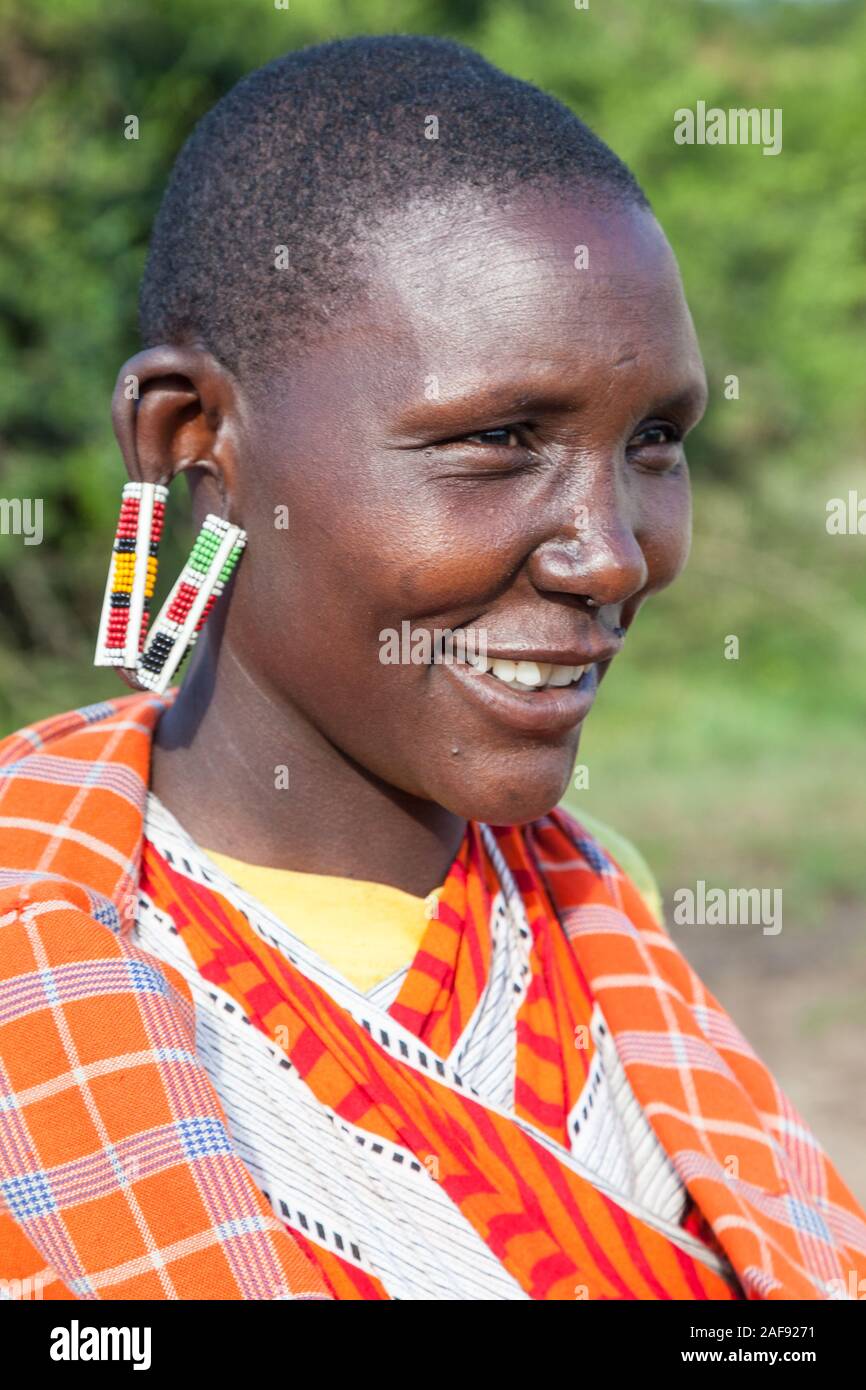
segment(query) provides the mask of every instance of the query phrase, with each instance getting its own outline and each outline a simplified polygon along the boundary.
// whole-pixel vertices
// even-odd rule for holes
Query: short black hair
[[[430,35],[359,36],[307,47],[277,59],[243,79],[200,120],[178,156],[155,224],[140,294],[140,328],[144,344],[197,342],[242,378],[270,359],[269,346],[303,347],[360,286],[357,250],[380,216],[420,197],[443,202],[462,188],[505,196],[524,187],[551,184],[579,188],[589,202],[650,204],[630,170],[573,112],[552,96],[501,71],[464,44]],[[425,136],[429,116],[438,117],[438,139]],[[288,268],[276,267],[283,246]]]

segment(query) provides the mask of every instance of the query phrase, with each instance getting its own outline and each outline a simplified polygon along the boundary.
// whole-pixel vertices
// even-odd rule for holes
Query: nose
[[[621,605],[645,588],[649,575],[646,557],[622,508],[614,501],[604,507],[578,508],[571,519],[537,547],[530,558],[528,569],[531,580],[539,591],[573,595],[590,602],[592,606]]]

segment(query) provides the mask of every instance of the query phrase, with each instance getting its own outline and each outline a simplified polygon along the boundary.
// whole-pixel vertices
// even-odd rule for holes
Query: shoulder
[[[171,692],[162,698],[147,693],[133,693],[44,718],[0,739],[0,778],[14,776],[19,767],[26,759],[46,753],[57,756],[73,756],[87,759],[89,749],[94,758],[99,756],[100,740],[80,736],[96,731],[109,734],[130,726],[140,726],[142,731],[151,730],[175,693]]]
[[[664,914],[662,895],[656,879],[644,856],[634,843],[613,827],[582,809],[578,818],[560,806],[556,812],[557,819],[577,837],[587,836],[601,847],[632,882],[656,920],[663,924]]]
[[[39,721],[5,738],[0,746],[0,887],[39,875],[84,883],[107,899],[131,875],[142,824],[142,810],[146,795],[153,730],[167,701],[148,694],[135,694],[114,699]]]

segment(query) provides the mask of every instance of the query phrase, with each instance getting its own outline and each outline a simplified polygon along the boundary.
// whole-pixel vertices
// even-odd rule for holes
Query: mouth
[[[476,655],[439,668],[456,682],[464,696],[498,722],[526,735],[563,735],[580,725],[592,707],[601,675],[608,662],[548,662],[538,659]]]
[[[553,688],[565,688],[578,683],[590,666],[583,664],[567,664],[521,659],[497,658],[467,654],[467,662],[482,674],[487,674],[513,690],[527,692]]]

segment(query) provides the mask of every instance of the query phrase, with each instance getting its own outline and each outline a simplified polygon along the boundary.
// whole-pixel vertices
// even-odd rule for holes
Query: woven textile
[[[221,970],[223,990],[239,990],[264,1036],[285,1025],[285,1057],[309,1089],[372,1131],[388,1127],[406,1148],[438,1157],[440,1189],[465,1216],[524,1296],[565,1298],[584,1286],[591,1297],[700,1296],[674,1287],[683,1249],[564,1160],[571,1097],[583,1088],[581,1048],[565,1048],[560,1025],[572,1009],[598,1001],[637,1102],[750,1298],[828,1298],[866,1274],[866,1221],[834,1167],[741,1035],[607,856],[568,819],[555,814],[524,830],[472,827],[449,883],[481,927],[503,865],[519,893],[529,932],[530,970],[516,1020],[520,1087],[510,1116],[464,1092],[450,1077],[426,1076],[371,1038],[342,1007],[258,938],[239,913],[215,954],[198,912],[190,915],[190,943],[198,930],[199,970]],[[277,1218],[238,1154],[217,1097],[195,1051],[192,991],[179,973],[133,944],[152,731],[166,701],[135,695],[41,723],[0,744],[0,1193],[0,1279],[50,1273],[44,1296],[103,1297],[323,1298],[346,1295],[339,1272]],[[411,970],[390,1009],[396,1027],[440,1059],[465,1030],[490,959],[483,929],[447,944],[448,910],[431,927],[428,968]],[[710,1296],[726,1297],[721,1276],[696,1255],[692,1270]],[[225,953],[240,942],[261,978],[234,977]],[[453,961],[453,979],[442,976],[441,961]]]
[[[678,1226],[689,1199],[624,1079],[596,1003],[589,1028],[578,1031],[573,1019],[590,1017],[585,992],[566,988],[548,1000],[547,1016],[562,1019],[554,1034],[518,1047],[518,1024],[530,995],[536,1017],[545,976],[514,881],[493,845],[503,880],[494,895],[478,894],[479,918],[472,915],[472,861],[467,844],[455,860],[442,896],[450,905],[452,926],[431,925],[410,969],[401,971],[384,998],[381,985],[363,995],[280,919],[225,877],[153,795],[149,798],[136,941],[184,975],[196,1000],[198,1053],[214,1085],[245,1163],[294,1234],[308,1239],[333,1281],[335,1260],[342,1280],[370,1298],[371,1276],[382,1296],[409,1298],[553,1297],[532,1271],[532,1252],[539,1246],[546,1278],[559,1258],[563,1289],[573,1298],[581,1281],[565,1257],[573,1223],[545,1215],[543,1203],[520,1192],[516,1211],[499,1210],[494,1243],[463,1194],[499,1190],[505,1174],[500,1164],[493,1171],[479,1122],[490,1118],[458,1097],[470,1097],[499,1116],[516,1116],[518,1096],[535,1094],[543,1071],[562,1073],[561,1051],[582,1053],[574,1072],[577,1100],[561,1087],[557,1124],[549,1130],[523,1115],[523,1134],[508,1133],[507,1152],[519,1153],[535,1140],[567,1170],[557,1179],[564,1187],[576,1172],[614,1198],[620,1227],[611,1249],[621,1250],[632,1212],[663,1235],[640,1274],[652,1268],[655,1282],[632,1284],[627,1267],[618,1292],[663,1297],[670,1242],[676,1244],[675,1292],[701,1298],[715,1286],[682,1278],[706,1252]],[[484,936],[490,939],[490,963],[467,1000],[466,1021],[435,1051],[419,1040],[424,1026],[403,1027],[395,1005],[415,984],[413,974],[436,978],[438,992],[457,980],[460,953],[476,959]],[[423,1129],[405,1113],[401,1125],[394,1125],[396,1099],[408,1082],[410,1096],[422,1086],[437,1124]],[[458,1113],[461,1134],[474,1134],[470,1150],[463,1142],[457,1178],[443,1160],[441,1136],[451,1112]],[[371,1053],[385,1051],[395,1064],[384,1116]],[[505,1227],[519,1231],[520,1254],[513,1277],[501,1258]],[[319,1001],[320,1013],[310,1028],[302,1027],[296,1001],[308,993]],[[357,1058],[351,1067],[333,1029],[336,1021],[353,1035]],[[303,1057],[321,1046],[336,1065],[304,1072]],[[456,1101],[441,1095],[442,1085],[458,1092]],[[551,1121],[557,1101],[546,1102]],[[519,1187],[522,1167],[510,1179]]]

